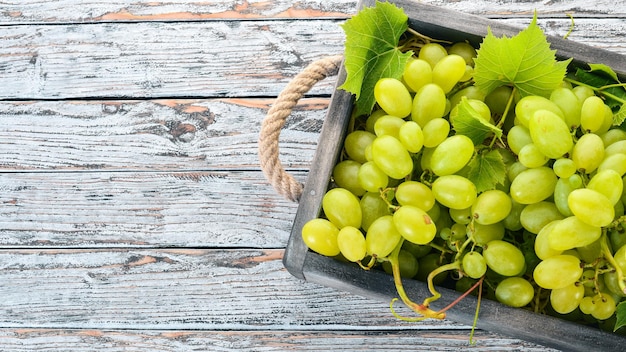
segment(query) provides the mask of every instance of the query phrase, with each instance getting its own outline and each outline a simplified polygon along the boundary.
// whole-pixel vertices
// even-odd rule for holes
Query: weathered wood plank
[[[280,248],[285,246],[295,215],[297,205],[280,197],[267,182],[260,171],[189,171],[185,172],[80,172],[0,173],[0,247],[137,247],[225,247]],[[305,173],[294,173],[297,179],[304,181]]]
[[[221,0],[210,1],[192,0],[176,0],[163,2],[144,0],[113,0],[105,2],[90,0],[81,2],[81,6],[68,11],[66,3],[58,1],[43,2],[36,0],[3,1],[3,9],[0,13],[0,24],[41,23],[59,23],[115,21],[187,21],[237,19],[283,18],[326,18],[331,17],[346,18],[356,13],[357,0],[331,0],[322,2],[283,0],[261,1],[243,1]],[[511,16],[526,16],[537,10],[540,15],[562,15],[569,12],[577,17],[601,17],[605,16],[622,17],[626,16],[626,9],[621,3],[608,0],[589,1],[585,0],[553,1],[519,0],[494,2],[489,0],[422,0],[421,2],[469,13],[492,17]]]
[[[0,27],[0,39],[3,43],[0,52],[0,99],[64,99],[94,97],[118,98],[227,97],[276,96],[291,78],[301,71],[305,65],[319,58],[343,52],[344,35],[338,20],[284,20],[279,21],[208,22],[182,23],[105,23],[86,25],[70,25],[48,26],[44,25]],[[626,44],[621,40],[626,34],[626,22],[620,19],[581,19],[576,22],[576,30],[569,36],[572,40],[626,54]],[[570,19],[544,20],[539,22],[549,34],[564,35],[569,29]],[[329,94],[335,81],[327,80],[315,86],[310,94]],[[525,26],[530,19],[510,19],[509,23]]]
[[[68,101],[0,101],[0,170],[8,171],[53,169],[58,170],[154,170],[259,169],[257,140],[261,122],[274,99],[239,99],[187,100]],[[317,145],[320,131],[330,98],[304,98],[295,108],[281,134],[281,160],[285,167],[292,169],[308,169]]]
[[[412,323],[398,320],[390,313],[388,302],[380,302],[296,279],[285,270],[281,262],[283,250],[150,249],[56,250],[32,250],[0,250],[0,327],[7,328],[115,329],[218,330],[313,330],[448,329],[469,328],[449,321],[427,321]],[[408,315],[408,310],[398,305],[399,311]]]
[[[528,352],[533,351],[554,351],[527,342],[491,334],[485,331],[476,331],[474,336],[475,344],[471,346],[467,343],[469,332],[465,330],[384,330],[338,331],[334,330],[322,331],[173,331],[152,330],[134,331],[98,330],[0,329],[0,344],[8,350],[18,352],[32,352],[61,349],[68,352],[83,351],[181,351],[186,350],[221,351],[284,351],[288,350],[309,351],[382,351],[412,351],[417,349],[424,351],[463,350],[480,351],[511,350]]]

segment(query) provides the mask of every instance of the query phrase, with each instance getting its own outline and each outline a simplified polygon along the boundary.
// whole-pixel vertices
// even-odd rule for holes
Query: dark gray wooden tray
[[[333,168],[340,154],[346,133],[352,107],[352,96],[343,90],[335,89],[320,136],[318,148],[306,181],[283,261],[285,266],[291,274],[301,279],[387,302],[397,296],[392,277],[382,272],[363,270],[357,266],[344,263],[319,255],[308,250],[301,237],[302,226],[309,220],[320,215],[322,197],[327,189]],[[476,327],[565,351],[623,351],[626,344],[626,338],[560,319],[506,306],[494,301],[482,300],[480,308],[480,316]],[[409,26],[421,33],[435,38],[456,41],[467,40],[477,47],[486,34],[488,26],[496,36],[517,34],[522,28],[514,27],[481,17],[457,12],[408,0],[390,1],[403,9],[409,18]],[[549,37],[552,49],[556,49],[558,58],[574,58],[571,64],[583,67],[588,63],[601,63],[611,66],[621,78],[626,77],[626,58],[619,54],[555,37]],[[476,297],[468,296],[447,313],[447,318],[462,324],[472,325],[476,307]],[[404,280],[404,286],[410,297],[426,297],[430,295],[425,283],[413,280]],[[454,291],[439,287],[443,297],[433,304],[434,309],[443,308],[461,294]],[[344,82],[346,73],[342,66],[338,75],[337,86]],[[376,5],[374,0],[360,1],[359,8]]]

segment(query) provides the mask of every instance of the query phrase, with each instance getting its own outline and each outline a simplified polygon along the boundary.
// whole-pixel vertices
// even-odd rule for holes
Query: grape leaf
[[[618,112],[614,113],[613,118],[613,125],[615,126],[619,126],[626,127],[624,123],[626,119],[626,104],[622,104]]]
[[[450,115],[451,122],[456,133],[465,135],[470,138],[475,145],[482,144],[487,137],[493,133],[500,139],[502,135],[502,130],[496,126],[484,120],[478,112],[471,106],[466,97],[463,97],[455,108],[457,110],[455,114]]]
[[[498,38],[493,35],[490,28],[479,49],[475,61],[474,79],[476,84],[486,95],[501,85],[511,85],[517,88],[521,96],[534,95],[549,97],[550,93],[561,84],[565,76],[570,59],[563,61],[556,61],[555,50],[550,50],[550,46],[545,35],[537,23],[536,14],[528,27],[511,38],[505,36]]]
[[[468,171],[467,177],[476,187],[478,193],[493,189],[495,189],[497,184],[503,184],[505,181],[506,173],[506,169],[503,158],[499,151],[496,149],[493,150],[483,149],[488,152],[478,152],[468,165],[469,170]]]
[[[623,326],[626,326],[626,301],[622,301],[617,305],[616,310],[616,320],[614,328],[613,332],[614,331],[616,331]]]
[[[614,81],[619,82],[619,79],[615,71],[610,67],[604,64],[589,64],[590,70],[588,71],[593,72],[602,72],[612,78]]]
[[[345,50],[345,60],[344,64],[347,74],[346,80],[339,88],[355,94],[356,100],[356,114],[369,114],[375,104],[374,87],[379,78],[393,78],[400,79],[407,61],[413,53],[409,51],[403,54],[397,46],[400,36],[408,29],[408,18],[403,10],[390,3],[377,2],[375,7],[366,8],[350,19],[345,22],[342,26],[346,35]]]

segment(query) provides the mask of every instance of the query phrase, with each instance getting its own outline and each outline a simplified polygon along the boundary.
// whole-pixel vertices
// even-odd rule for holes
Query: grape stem
[[[624,278],[623,271],[614,258],[608,245],[608,241],[607,236],[604,230],[602,234],[601,245],[601,251],[605,258],[615,270],[617,277],[618,285],[621,291],[626,295],[626,284]]]
[[[415,303],[409,298],[404,289],[403,286],[400,273],[399,258],[399,253],[404,240],[400,240],[397,246],[387,258],[392,267],[393,276],[396,290],[404,304],[415,312],[421,315],[418,320],[429,318],[438,319],[445,319],[445,313],[435,311],[429,308],[426,302],[422,304]],[[403,320],[407,320],[399,316],[393,309],[393,303],[398,299],[394,299],[391,303],[390,307],[394,315]]]
[[[423,305],[428,306],[432,302],[440,298],[441,295],[436,289],[433,281],[436,276],[441,273],[450,270],[460,270],[461,266],[460,261],[454,261],[454,262],[442,265],[430,272],[427,278],[427,282],[429,290],[433,296],[429,297],[424,300]]]
[[[604,90],[612,87],[619,86],[624,86],[624,84],[616,84],[608,85],[601,87],[597,87],[566,77],[565,80],[573,84],[587,87],[593,90],[594,91],[619,102],[623,104],[626,104],[626,100],[620,98],[612,94],[605,91]]]
[[[504,124],[505,121],[513,104],[513,103],[517,88],[513,86],[511,93],[507,102],[507,104],[501,118],[498,122],[496,126],[496,127],[501,129]],[[491,148],[493,148],[493,146],[498,138],[497,136],[494,136],[489,146]]]

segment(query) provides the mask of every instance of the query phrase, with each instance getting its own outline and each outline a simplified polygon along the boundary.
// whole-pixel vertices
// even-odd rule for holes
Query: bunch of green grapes
[[[303,241],[315,252],[357,263],[366,269],[379,265],[397,277],[427,280],[433,295],[417,306],[405,295],[397,278],[396,285],[404,302],[426,317],[443,316],[427,310],[429,303],[439,296],[433,285],[452,282],[460,291],[484,281],[487,296],[514,307],[528,307],[537,311],[567,314],[578,311],[602,321],[614,317],[615,306],[626,297],[626,242],[624,208],[626,201],[626,131],[612,126],[612,111],[590,87],[565,83],[548,97],[534,96],[518,97],[512,87],[502,86],[486,96],[472,84],[474,48],[466,43],[456,43],[448,47],[430,41],[407,62],[402,79],[382,78],[375,86],[376,109],[367,116],[356,117],[355,127],[345,138],[343,158],[333,169],[331,186],[323,198],[321,216],[305,224],[302,230]],[[467,136],[455,133],[452,127],[461,101],[467,102],[485,121],[501,125],[505,132],[505,143],[477,145]],[[468,163],[487,146],[501,154],[506,166],[506,181],[489,190],[478,192],[476,186],[468,177]]]

